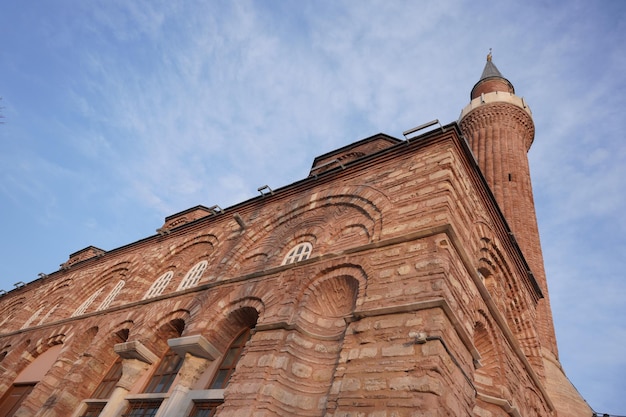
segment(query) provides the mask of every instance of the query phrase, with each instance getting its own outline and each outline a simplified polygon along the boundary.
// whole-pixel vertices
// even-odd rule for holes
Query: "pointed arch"
[[[502,349],[494,333],[494,328],[486,313],[482,310],[477,311],[474,326],[474,344],[480,355],[480,367],[475,371],[474,380],[476,386],[480,392],[496,396],[500,395],[500,388],[505,386],[504,366],[502,360]]]

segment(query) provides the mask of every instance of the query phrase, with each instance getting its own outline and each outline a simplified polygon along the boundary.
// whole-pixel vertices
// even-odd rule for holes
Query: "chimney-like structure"
[[[493,62],[490,52],[480,79],[471,90],[471,102],[462,110],[459,120],[462,132],[468,140],[480,168],[518,244],[522,251],[543,294],[538,304],[536,326],[541,347],[541,355],[538,373],[543,376],[546,387],[557,409],[557,416],[583,416],[591,410],[567,378],[559,362],[557,346],[537,222],[527,154],[534,140],[535,128],[531,111],[524,99],[515,95],[515,90],[510,81],[504,78]]]

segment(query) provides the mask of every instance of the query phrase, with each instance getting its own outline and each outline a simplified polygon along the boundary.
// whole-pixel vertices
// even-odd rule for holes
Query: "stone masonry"
[[[481,173],[482,149],[466,142],[460,126],[453,122],[406,141],[379,134],[318,157],[308,178],[225,209],[198,206],[168,217],[157,234],[108,252],[92,246],[72,254],[60,269],[0,297],[0,417],[165,416],[213,415],[194,411],[198,404],[211,404],[216,416],[438,417],[443,416],[591,416],[560,379],[555,341],[544,339],[551,321],[540,308],[546,299],[545,274],[537,278],[536,265],[508,226],[517,227],[517,220],[508,221],[511,208],[499,200],[499,186]],[[209,387],[238,335],[250,327],[251,335],[225,388]],[[165,392],[146,391],[168,351],[181,359],[172,384]],[[107,398],[92,398],[115,363],[122,364]],[[298,244],[310,244],[309,256],[286,264],[285,259]],[[128,412],[132,404],[157,403],[153,412]],[[468,117],[460,125],[469,132],[474,124]]]

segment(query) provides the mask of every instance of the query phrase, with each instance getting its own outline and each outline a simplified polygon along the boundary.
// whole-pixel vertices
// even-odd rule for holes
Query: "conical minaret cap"
[[[487,61],[486,63],[480,79],[474,86],[471,91],[471,99],[478,97],[484,93],[499,91],[508,92],[514,94],[515,92],[513,85],[504,77],[502,75],[492,60],[492,55],[491,52],[487,55]]]

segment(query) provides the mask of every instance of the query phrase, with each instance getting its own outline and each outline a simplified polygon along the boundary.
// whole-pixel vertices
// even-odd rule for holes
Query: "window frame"
[[[243,351],[251,336],[251,328],[246,327],[235,336],[222,356],[220,363],[216,369],[207,389],[212,390],[224,389],[229,383],[231,378],[235,371],[237,365],[243,355]],[[223,377],[220,382],[220,375],[223,375]],[[225,363],[229,360],[228,364]]]
[[[281,265],[288,265],[292,264],[309,259],[311,255],[313,248],[312,243],[304,241],[306,242],[301,242],[292,247],[284,258]]]
[[[166,272],[157,278],[153,283],[145,294],[143,298],[144,300],[156,297],[161,295],[169,284],[172,278],[173,278],[174,272],[170,270]]]
[[[81,413],[79,417],[98,417],[106,405],[108,403],[104,402],[97,402],[93,401],[95,402],[88,402],[87,401],[85,410]]]
[[[142,392],[148,394],[164,394],[168,392],[177,376],[180,369],[183,363],[184,359],[171,349],[168,349],[159,362],[159,364],[152,374],[147,384]]]
[[[122,359],[119,355],[102,379],[97,387],[92,394],[92,399],[108,400],[115,389],[117,383],[121,377],[123,372],[123,366]]]
[[[223,404],[223,400],[219,400],[211,399],[213,400],[206,399],[201,400],[192,400],[192,408],[186,417],[213,417],[218,407]],[[203,413],[201,412],[208,409],[209,413]]]
[[[194,265],[187,273],[179,285],[177,291],[183,290],[197,286],[201,278],[208,266],[208,260],[202,260]]]
[[[125,285],[125,281],[121,279],[109,293],[96,310],[97,311],[99,311],[107,309],[115,299]]]
[[[103,286],[97,290],[87,299],[77,308],[71,316],[72,317],[76,317],[85,314],[86,311],[100,294],[101,294],[103,290]]]
[[[162,398],[157,399],[131,399],[125,412],[121,417],[152,417],[156,416],[163,402]],[[135,411],[141,412],[141,414],[135,413]]]

